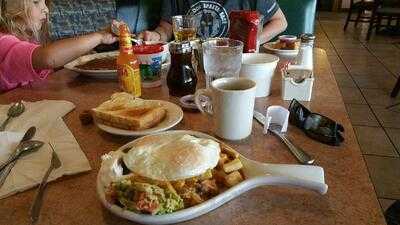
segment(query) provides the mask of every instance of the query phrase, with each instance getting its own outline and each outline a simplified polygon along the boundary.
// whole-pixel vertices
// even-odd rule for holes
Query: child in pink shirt
[[[60,40],[47,45],[40,45],[39,42],[44,42],[44,38],[47,34],[47,25],[48,9],[44,0],[0,0],[1,3],[0,8],[0,93],[29,83],[36,80],[45,79],[53,68],[59,67],[90,51],[99,44],[109,44],[114,43],[117,39],[109,32],[103,31],[68,39]]]

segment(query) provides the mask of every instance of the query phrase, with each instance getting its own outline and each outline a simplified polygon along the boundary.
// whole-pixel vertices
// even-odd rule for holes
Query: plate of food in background
[[[119,54],[119,51],[112,51],[110,52],[96,53],[82,56],[71,62],[65,65],[64,68],[71,70],[85,76],[97,78],[106,78],[117,79],[117,65],[116,60]],[[144,48],[151,48],[158,47],[162,48],[161,57],[162,61],[161,68],[161,75],[167,75],[170,64],[170,56],[169,52],[168,43],[154,42],[145,42],[144,45],[133,46],[135,52],[135,48],[139,50],[142,54]],[[136,54],[139,60],[141,56],[140,54]]]
[[[263,50],[269,53],[270,53],[274,54],[278,56],[289,57],[296,57],[298,53],[299,49],[300,42],[295,35],[281,35],[277,41],[273,42],[269,42],[262,45]]]
[[[141,136],[166,130],[172,128],[182,120],[183,116],[183,110],[177,105],[168,101],[156,100],[147,100],[135,97],[133,95],[123,92],[113,93],[110,99],[101,104],[97,107],[92,109],[92,113],[95,123],[99,129],[112,134],[124,136]]]

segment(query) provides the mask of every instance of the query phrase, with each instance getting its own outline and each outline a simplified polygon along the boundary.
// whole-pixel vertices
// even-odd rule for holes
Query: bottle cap
[[[305,33],[301,35],[300,36],[301,42],[305,42],[305,43],[314,41],[315,39],[315,35],[314,35],[310,33]]]
[[[192,52],[192,47],[189,41],[179,42],[173,41],[175,42],[171,42],[169,46],[170,53],[175,54],[180,54],[185,53]]]

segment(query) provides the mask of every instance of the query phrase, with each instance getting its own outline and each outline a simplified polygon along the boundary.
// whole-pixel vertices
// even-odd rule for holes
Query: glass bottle
[[[300,37],[301,41],[300,45],[299,52],[296,59],[296,65],[304,69],[314,70],[313,69],[313,47],[315,38],[316,37],[312,34],[305,33],[307,34],[302,34]]]
[[[131,40],[131,38],[128,26],[125,24],[121,24],[119,27],[120,37],[119,42],[120,48],[120,52],[117,58],[117,71],[119,82],[120,88],[124,91],[133,95],[136,97],[141,97],[141,81],[138,58],[134,55]]]
[[[169,95],[179,97],[195,93],[197,82],[197,77],[192,65],[192,48],[189,42],[172,42],[169,48],[171,55],[171,67],[168,73],[167,78],[167,85],[169,89]]]

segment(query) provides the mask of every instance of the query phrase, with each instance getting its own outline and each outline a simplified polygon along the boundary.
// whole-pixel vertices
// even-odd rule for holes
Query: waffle
[[[138,98],[126,93],[116,93],[111,96],[111,99],[103,103],[96,108],[92,109],[94,119],[99,123],[118,128],[129,130],[141,130],[153,127],[160,123],[164,119],[166,115],[166,110],[164,106],[158,102],[148,101]]]

